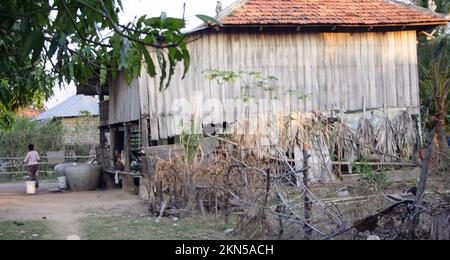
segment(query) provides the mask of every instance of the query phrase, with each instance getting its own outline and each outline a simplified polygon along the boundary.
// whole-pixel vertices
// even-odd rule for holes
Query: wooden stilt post
[[[115,128],[110,128],[110,157],[114,164],[114,162],[116,154],[116,147],[117,129]]]
[[[149,127],[148,120],[147,118],[143,118],[141,122],[141,127],[142,143],[142,147],[148,147],[149,145]]]
[[[104,127],[102,125],[100,128],[99,134],[100,132],[100,146],[105,147],[107,143],[106,135],[105,132],[106,132]],[[102,112],[102,102],[104,102],[104,97],[103,93],[100,93],[99,96],[99,110],[101,114]],[[101,118],[101,116],[99,117]],[[100,120],[101,123],[101,119]]]
[[[125,171],[129,171],[130,169],[130,148],[129,143],[130,135],[131,135],[129,126],[126,123],[124,126],[124,150],[125,162],[124,160],[125,167]]]
[[[143,171],[144,175],[140,178],[139,183],[139,197],[144,200],[150,201],[152,198],[151,193],[153,192],[151,188],[152,183],[152,179],[151,172],[149,166],[150,162],[150,158],[146,155],[143,159]],[[150,144],[149,141],[149,120],[147,117],[143,116],[141,120],[141,133],[142,141],[141,148],[148,148]]]
[[[124,161],[125,167],[125,171],[130,171],[130,153],[129,138],[131,134],[131,133],[129,125],[125,124],[124,131],[124,149],[125,163]],[[136,187],[134,183],[134,177],[129,175],[122,175],[122,189],[124,192],[135,193],[136,193]]]
[[[110,148],[109,155],[107,156],[110,161],[108,163],[105,159],[104,164],[104,166],[107,167],[103,170],[111,170],[113,169],[107,169],[114,165],[116,144],[116,130],[115,128],[111,128],[109,129],[110,137]],[[104,172],[104,177],[106,184],[106,188],[111,189],[115,187],[113,176],[109,173],[105,171]]]

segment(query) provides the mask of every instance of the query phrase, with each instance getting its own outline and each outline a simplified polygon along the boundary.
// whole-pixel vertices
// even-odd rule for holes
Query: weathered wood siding
[[[100,114],[100,119],[99,126],[108,126],[109,124],[109,100],[107,100],[99,102]]]
[[[110,80],[109,93],[110,91],[109,108],[109,125],[134,121],[139,120],[140,116],[140,111],[139,84],[139,79],[134,80],[129,86],[124,78],[122,73],[120,73],[115,80]]]
[[[140,80],[140,109],[150,120],[152,139],[166,138],[173,135],[176,127],[171,109],[173,102],[180,102],[180,98],[188,101],[197,108],[210,98],[222,100],[239,98],[242,90],[238,84],[220,87],[215,81],[210,81],[205,78],[204,71],[217,68],[229,70],[257,71],[263,72],[265,76],[274,76],[279,79],[277,97],[281,99],[283,114],[287,115],[291,112],[318,110],[327,111],[334,109],[360,110],[365,96],[367,109],[382,108],[385,103],[387,107],[419,107],[418,74],[415,31],[399,31],[397,32],[345,33],[247,33],[243,32],[227,33],[205,33],[193,36],[195,40],[190,43],[191,65],[185,80],[181,79],[183,67],[180,63],[169,87],[165,92],[158,92],[159,85],[158,79],[148,78],[144,72]],[[219,123],[225,121],[235,121],[236,113],[226,118],[215,118],[208,123]],[[267,96],[261,91],[256,89],[252,95],[257,98]],[[308,99],[297,99],[298,94],[312,94]],[[124,94],[121,98],[128,99],[132,94]],[[130,116],[125,113],[115,120]],[[235,108],[225,106],[226,110]],[[121,108],[113,108],[124,112]]]

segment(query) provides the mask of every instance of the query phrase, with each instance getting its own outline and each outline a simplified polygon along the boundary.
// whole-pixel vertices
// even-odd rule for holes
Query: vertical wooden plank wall
[[[140,103],[139,90],[139,80],[135,79],[130,85],[128,85],[122,73],[119,73],[115,81],[110,81],[109,117],[109,125],[127,122],[135,121],[139,120],[140,115],[141,111]],[[143,81],[147,83],[147,80]],[[148,100],[146,103],[148,104]]]
[[[279,78],[277,95],[281,100],[283,113],[311,111],[317,109],[324,111],[337,110],[342,107],[348,110],[362,110],[362,96],[365,95],[367,108],[382,108],[385,103],[389,107],[402,107],[415,108],[419,107],[419,99],[416,39],[416,31],[399,31],[394,32],[344,33],[277,33],[261,32],[257,33],[237,32],[202,33],[192,36],[196,39],[190,43],[191,65],[187,76],[182,81],[183,65],[179,64],[168,90],[160,93],[158,79],[148,78],[144,72],[140,80],[136,81],[140,88],[140,106],[141,114],[149,116],[152,139],[156,140],[174,136],[176,126],[171,107],[176,100],[183,99],[193,104],[195,110],[202,106],[204,101],[213,98],[220,100],[239,98],[242,91],[238,83],[220,86],[214,81],[208,81],[202,72],[213,69],[256,71]],[[120,120],[126,121],[132,118],[125,111],[135,111],[134,107],[127,108],[122,102],[116,103],[116,108],[110,106],[110,123]],[[233,107],[225,106],[225,110],[234,111],[226,120],[235,121],[237,112]],[[126,99],[135,94],[133,90],[120,95],[117,99]],[[292,96],[299,94],[312,94],[305,101]],[[254,97],[267,97],[263,91],[255,90]],[[222,116],[204,123],[220,123],[224,120]],[[122,79],[118,85],[124,84]],[[119,94],[113,91],[112,95]]]

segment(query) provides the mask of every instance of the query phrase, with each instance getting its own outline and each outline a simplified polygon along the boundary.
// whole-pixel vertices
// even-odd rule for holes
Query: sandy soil
[[[0,220],[39,220],[46,219],[52,224],[55,231],[62,240],[74,235],[83,237],[82,231],[80,225],[80,220],[90,214],[145,214],[145,207],[136,195],[129,194],[125,193],[120,190],[98,191],[73,193],[75,192],[51,193],[47,190],[57,188],[58,183],[42,183],[38,193],[34,195],[27,195],[25,192],[25,183],[15,183],[13,184],[0,184]]]

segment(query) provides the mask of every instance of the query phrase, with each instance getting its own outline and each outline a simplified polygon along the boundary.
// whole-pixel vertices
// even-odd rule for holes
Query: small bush
[[[0,157],[23,157],[27,152],[27,148],[28,144],[34,144],[36,149],[41,155],[49,151],[63,150],[63,140],[64,128],[60,121],[56,120],[51,121],[45,124],[42,124],[38,122],[22,118],[17,118],[14,123],[11,129],[7,131],[0,132]]]
[[[366,164],[364,164],[368,162],[367,156],[361,160],[362,164],[354,165],[353,166],[353,167],[359,175],[361,184],[366,187],[372,191],[376,191],[377,192],[381,191],[385,188],[387,187],[388,183],[387,177],[385,172],[382,171],[378,172],[374,171],[372,167],[370,165]]]

